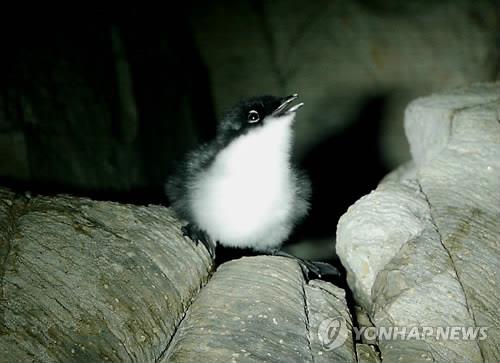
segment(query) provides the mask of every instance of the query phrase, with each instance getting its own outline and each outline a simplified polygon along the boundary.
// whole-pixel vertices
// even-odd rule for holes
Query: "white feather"
[[[270,117],[263,120],[264,124],[237,138],[221,151],[209,169],[200,175],[193,185],[193,191],[191,201],[196,223],[214,239],[223,245],[237,247],[250,247],[256,250],[265,250],[279,246],[289,235],[292,227],[289,221],[295,196],[295,187],[289,163],[292,133],[291,126],[295,115],[292,113],[278,118]]]

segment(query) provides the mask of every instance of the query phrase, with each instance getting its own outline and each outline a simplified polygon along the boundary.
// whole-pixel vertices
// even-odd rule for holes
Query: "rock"
[[[420,234],[423,228],[421,220],[425,215],[427,208],[425,201],[420,198],[411,185],[388,180],[380,185],[376,190],[361,199],[348,209],[348,213],[341,218],[338,225],[336,250],[348,272],[348,282],[356,297],[356,301],[369,311],[372,304],[372,288],[378,274],[407,241]]]
[[[211,261],[202,246],[196,247],[189,241],[182,238],[178,222],[168,209],[156,206],[144,207],[94,201],[63,196],[29,198],[0,189],[0,279],[1,291],[0,320],[0,357],[2,362],[49,362],[154,361],[168,345],[187,307],[209,276]]]
[[[22,195],[0,188],[0,361],[8,363],[33,361],[40,362],[184,362],[196,361],[201,355],[209,362],[229,361],[312,362],[355,362],[356,356],[352,335],[352,325],[343,290],[323,281],[305,281],[297,261],[284,257],[266,256],[245,258],[222,264],[212,276],[213,263],[204,247],[182,237],[179,222],[168,208],[157,206],[135,206],[64,196],[51,197]],[[330,320],[340,324],[330,325]]]
[[[295,261],[282,257],[251,257],[225,263],[217,271],[207,285],[201,292],[187,313],[176,334],[162,362],[185,362],[194,361],[201,356],[211,362],[228,362],[232,361],[253,362],[330,362],[334,361],[355,362],[351,328],[351,319],[347,310],[343,290],[325,282],[313,280],[308,283],[304,281],[301,270]],[[334,349],[326,350],[319,338],[318,329],[324,320],[341,316],[343,320],[340,333],[345,339],[342,345]]]
[[[406,109],[405,126],[414,160],[387,176],[373,192],[359,200],[339,221],[337,233],[337,252],[348,272],[348,282],[357,300],[369,314],[375,327],[456,327],[487,328],[487,338],[438,340],[432,337],[422,340],[379,340],[379,346],[383,360],[394,361],[500,361],[499,315],[500,253],[498,246],[500,234],[500,84],[479,84],[416,100]]]
[[[357,358],[357,362],[360,363],[377,363],[381,362],[380,357],[379,357],[377,352],[374,350],[373,346],[366,344],[357,344],[356,346]]]

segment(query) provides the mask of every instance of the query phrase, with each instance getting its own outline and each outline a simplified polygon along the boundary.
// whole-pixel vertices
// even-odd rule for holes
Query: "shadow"
[[[47,181],[43,182],[30,180],[30,181],[4,176],[0,176],[0,185],[18,194],[28,193],[33,196],[46,196],[69,195],[80,198],[88,198],[99,201],[108,201],[126,204],[142,205],[145,206],[150,204],[159,205],[167,205],[168,201],[161,186],[156,187],[152,186],[138,187],[122,191],[109,189],[98,189],[75,187],[53,181]]]
[[[343,131],[331,135],[310,150],[300,162],[300,167],[306,171],[311,179],[312,189],[311,209],[309,215],[296,229],[290,239],[290,244],[301,240],[328,239],[334,240],[338,220],[352,204],[375,188],[384,175],[388,173],[388,168],[384,165],[379,144],[381,129],[381,124],[386,104],[386,95],[377,95],[365,99],[360,108],[359,112]]]

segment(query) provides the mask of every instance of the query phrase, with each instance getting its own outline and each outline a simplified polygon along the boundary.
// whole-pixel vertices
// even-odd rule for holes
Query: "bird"
[[[250,97],[241,100],[226,112],[218,124],[215,137],[212,141],[204,143],[187,153],[166,182],[165,191],[173,209],[187,224],[182,229],[183,234],[197,243],[202,242],[214,258],[216,243],[227,247],[252,249],[257,252],[296,258],[304,269],[311,270],[319,277],[325,266],[300,259],[281,250],[282,244],[287,240],[293,229],[306,215],[310,207],[311,185],[307,175],[292,163],[293,125],[297,112],[305,103],[294,103],[298,97],[297,93],[283,97],[268,95]]]

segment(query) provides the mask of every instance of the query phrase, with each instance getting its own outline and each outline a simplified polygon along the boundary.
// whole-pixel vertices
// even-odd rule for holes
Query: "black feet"
[[[294,259],[298,262],[306,279],[309,279],[311,275],[320,279],[327,276],[340,276],[340,272],[335,267],[328,263],[319,261],[312,261],[299,258],[288,253],[280,250],[274,250],[271,255],[286,257]]]
[[[183,235],[191,239],[197,246],[200,241],[204,245],[207,250],[212,258],[215,259],[215,253],[216,245],[208,235],[206,232],[200,229],[196,225],[189,223],[181,228]]]

